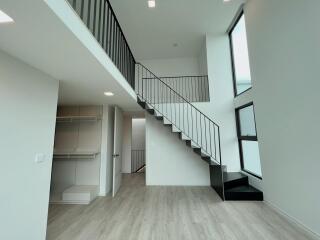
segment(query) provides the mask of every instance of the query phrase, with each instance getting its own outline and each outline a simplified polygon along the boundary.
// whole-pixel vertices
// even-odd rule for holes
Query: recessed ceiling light
[[[155,8],[155,0],[148,0],[148,7],[151,8]]]
[[[15,21],[9,16],[7,14],[0,10],[0,23],[10,23]]]
[[[222,0],[225,2],[231,2],[231,0]]]
[[[104,95],[107,96],[113,96],[115,95],[111,92],[104,92]]]

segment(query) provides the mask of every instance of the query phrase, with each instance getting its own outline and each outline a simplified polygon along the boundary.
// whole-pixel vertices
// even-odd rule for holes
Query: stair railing
[[[137,63],[135,71],[136,75],[136,79],[135,88],[137,95],[141,100],[146,102],[148,106],[154,109],[156,115],[163,116],[164,120],[173,125],[173,129],[180,131],[186,138],[191,140],[191,144],[196,148],[201,148],[203,156],[208,156],[217,164],[221,165],[220,126],[213,121],[192,104],[144,66],[140,63]]]
[[[118,21],[115,13],[109,1],[110,0],[66,0],[78,15],[98,42],[105,52],[113,62],[133,89],[136,87],[134,86],[135,80],[135,73],[134,73],[136,61],[128,44],[126,38]]]
[[[195,76],[179,76],[163,77],[159,77],[159,78],[176,92],[184,98],[190,102],[208,102],[210,101],[208,76],[207,75],[203,75],[197,76],[193,75]]]
[[[199,76],[193,75],[195,76],[179,76],[163,77],[159,77],[160,79],[177,93],[190,102],[208,102],[210,101],[209,90],[209,85],[208,76],[206,75],[197,75]],[[148,79],[147,77],[146,80]]]
[[[145,150],[143,149],[136,149],[131,151],[131,173],[134,173],[141,169],[144,165],[145,167]]]

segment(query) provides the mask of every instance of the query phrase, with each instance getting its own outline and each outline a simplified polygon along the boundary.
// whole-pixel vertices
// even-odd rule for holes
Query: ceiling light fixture
[[[113,96],[115,95],[111,92],[104,92],[104,95],[107,96]]]
[[[231,2],[231,0],[222,0],[225,2]]]
[[[10,23],[15,21],[9,16],[7,14],[0,10],[0,23]]]
[[[155,8],[155,0],[148,0],[148,7],[151,8]]]

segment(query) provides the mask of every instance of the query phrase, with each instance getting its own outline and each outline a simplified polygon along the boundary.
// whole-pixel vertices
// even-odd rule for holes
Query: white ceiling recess
[[[245,0],[231,0],[229,3],[222,0],[156,0],[156,8],[148,8],[147,0],[110,0],[116,14],[136,59],[151,59],[193,57],[198,57],[206,33],[211,33],[216,34],[225,32],[240,6]]]
[[[0,24],[0,49],[59,80],[60,80],[59,99],[59,104],[116,104],[126,110],[136,110],[140,109],[136,101],[134,92],[118,70],[114,66],[102,49],[79,19],[65,0],[30,0],[26,1],[16,0],[0,0],[0,9],[5,12],[14,19],[15,23],[5,24]],[[114,97],[108,97],[104,95],[104,91],[110,91],[114,93]],[[56,12],[60,11],[60,15]]]

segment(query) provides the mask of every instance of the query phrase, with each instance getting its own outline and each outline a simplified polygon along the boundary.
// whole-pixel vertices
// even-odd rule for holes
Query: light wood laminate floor
[[[89,205],[50,205],[48,221],[47,240],[161,240],[221,240],[303,240],[310,239],[295,227],[262,202],[222,202],[214,191],[209,187],[146,187],[144,180],[144,174],[128,174],[123,176],[123,184],[115,198],[109,197],[100,197]]]

